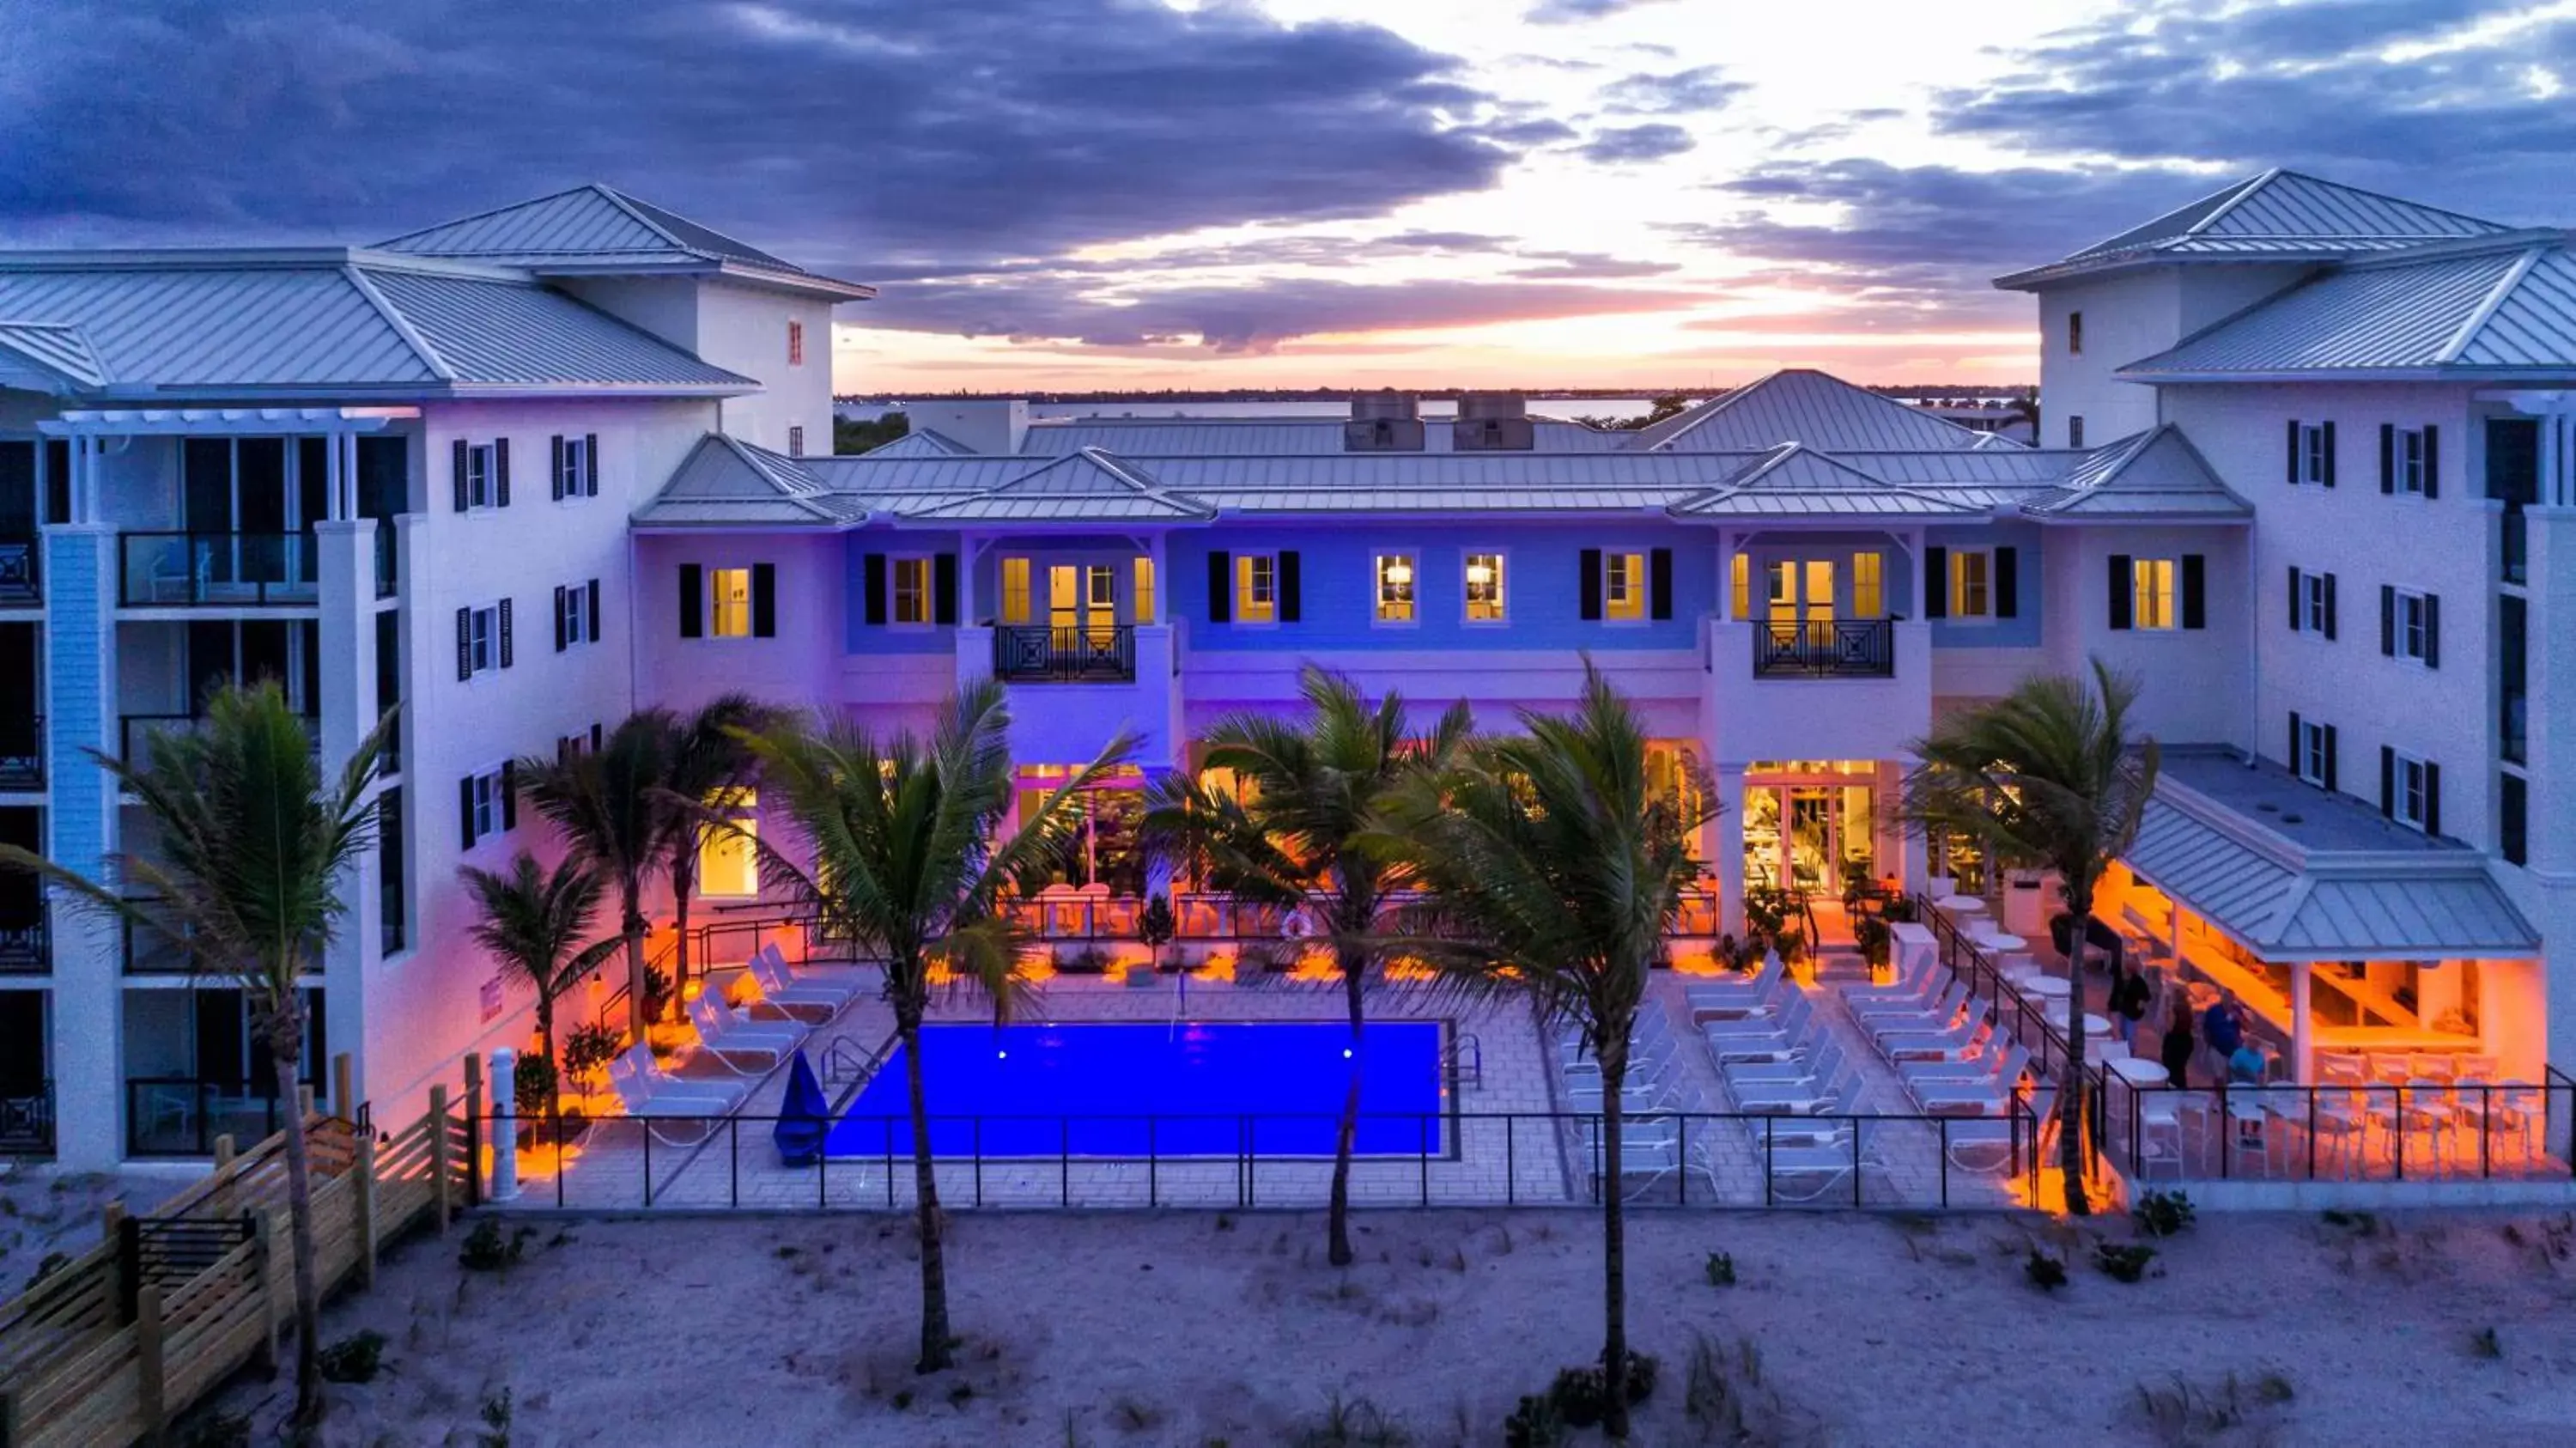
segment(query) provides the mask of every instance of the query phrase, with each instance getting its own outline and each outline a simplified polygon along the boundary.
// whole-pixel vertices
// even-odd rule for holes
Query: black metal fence
[[[33,1090],[20,1094],[0,1094],[0,1156],[49,1156],[55,1149],[54,1089],[51,1080],[36,1083]]]
[[[42,601],[40,562],[42,549],[38,538],[23,534],[0,535],[0,604],[34,604]]]
[[[1895,671],[1893,619],[1756,623],[1755,627],[1753,671],[1756,677],[1892,677]]]
[[[2552,1067],[2541,1082],[2420,1082],[2404,1084],[2224,1084],[2208,1089],[2132,1085],[2113,1075],[2104,1116],[2111,1158],[2135,1182],[2151,1187],[2159,1181],[2563,1181],[2576,1174],[2569,1161],[2552,1153],[2576,1107],[2576,1082]]]
[[[1132,682],[1135,677],[1135,631],[1132,624],[1091,626],[998,626],[993,631],[994,674],[1007,682]]]
[[[172,1076],[128,1078],[125,1082],[127,1154],[134,1157],[211,1157],[217,1137],[229,1136],[238,1141],[258,1141],[274,1135],[293,1112],[293,1105],[281,1102],[266,1084]]]

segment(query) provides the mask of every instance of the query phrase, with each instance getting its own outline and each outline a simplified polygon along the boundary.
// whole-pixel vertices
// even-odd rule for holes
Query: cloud
[[[1635,73],[1603,87],[1599,99],[1613,112],[1652,114],[1677,114],[1719,111],[1752,88],[1748,83],[1727,80],[1720,66],[1708,65],[1665,74]]]
[[[605,180],[801,260],[821,253],[890,265],[926,258],[1053,255],[1088,244],[1264,220],[1318,221],[1380,215],[1411,201],[1489,187],[1525,142],[1468,130],[1489,104],[1449,57],[1365,23],[1280,24],[1241,4],[1182,12],[1151,0],[980,0],[972,5],[893,0],[631,0],[608,19],[595,9],[500,0],[433,0],[361,9],[319,0],[178,0],[147,7],[97,0],[12,7],[0,131],[0,228],[58,239],[373,238],[590,180]]]
[[[1627,127],[1611,127],[1598,131],[1578,151],[1584,158],[1600,164],[1613,164],[1656,161],[1691,151],[1697,143],[1681,126],[1665,123],[1649,123]]]
[[[1538,279],[1629,279],[1665,275],[1680,270],[1679,263],[1621,259],[1604,253],[1565,251],[1528,251],[1521,255],[1543,264],[1509,270],[1504,274],[1515,278]]]
[[[1567,24],[1599,19],[1646,4],[1657,3],[1657,0],[1541,0],[1523,15],[1527,22],[1539,24]]]
[[[1099,292],[1043,278],[919,285],[885,291],[863,319],[870,326],[1020,340],[1074,341],[1093,348],[1196,346],[1220,354],[1260,353],[1302,336],[1450,328],[1516,321],[1670,311],[1706,300],[1702,294],[1528,281],[1421,280],[1396,283],[1361,283],[1322,278],[1283,278],[1245,286],[1191,285]]]

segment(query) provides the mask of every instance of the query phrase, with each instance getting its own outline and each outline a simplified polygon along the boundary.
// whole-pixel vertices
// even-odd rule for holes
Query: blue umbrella
[[[795,1052],[773,1135],[784,1166],[799,1167],[819,1162],[828,1126],[828,1103],[802,1048]]]

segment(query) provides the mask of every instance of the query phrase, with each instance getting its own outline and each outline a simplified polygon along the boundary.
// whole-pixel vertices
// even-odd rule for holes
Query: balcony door
[[[1775,634],[1786,632],[1778,626],[1797,626],[1803,637],[1830,641],[1835,617],[1836,565],[1831,559],[1775,560],[1769,567],[1768,621],[1775,626]]]
[[[1095,650],[1114,647],[1119,619],[1118,570],[1108,563],[1052,564],[1048,571],[1049,625],[1060,647],[1070,647],[1077,638]]]

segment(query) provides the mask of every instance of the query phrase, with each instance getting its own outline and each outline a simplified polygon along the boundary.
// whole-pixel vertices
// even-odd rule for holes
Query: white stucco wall
[[[2038,296],[2042,374],[2042,446],[2068,446],[2068,418],[2085,418],[2085,445],[2096,446],[2153,426],[2159,420],[2154,388],[2112,378],[2116,369],[2173,346],[2176,342],[2295,282],[2308,270],[2300,265],[2197,263],[2189,266],[2169,266],[2053,285]],[[2070,353],[2068,316],[2083,313],[2084,346],[2081,355]]]

